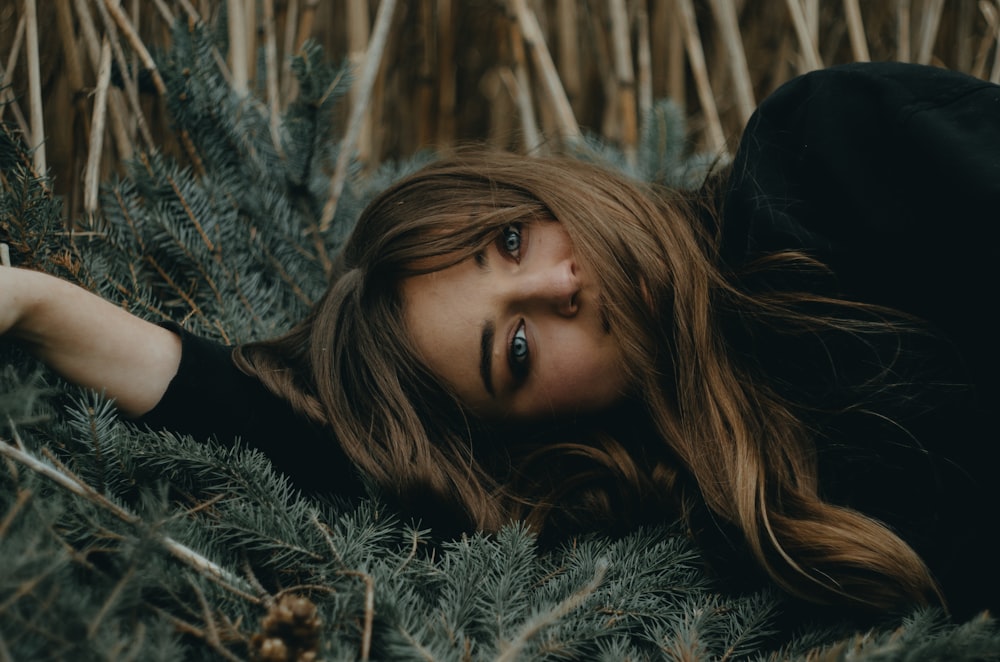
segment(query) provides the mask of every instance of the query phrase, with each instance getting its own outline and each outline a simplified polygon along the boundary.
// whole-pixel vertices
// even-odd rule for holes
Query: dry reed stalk
[[[976,32],[975,22],[976,18],[976,0],[960,0],[958,7],[958,14],[955,19],[953,38],[955,46],[955,68],[961,71],[969,71],[972,67],[972,60],[975,47],[975,40],[968,38]]]
[[[438,84],[438,105],[436,133],[439,142],[443,144],[452,144],[456,135],[456,126],[455,117],[457,93],[455,55],[455,8],[452,0],[438,0],[437,8]]]
[[[639,2],[635,6],[636,55],[637,95],[639,119],[643,121],[650,116],[654,101],[653,92],[652,61],[649,17],[644,3]]]
[[[997,43],[994,52],[994,59],[992,72],[988,80],[993,83],[1000,84],[1000,34],[998,34]]]
[[[904,62],[909,62],[911,58],[910,52],[911,46],[910,42],[911,38],[910,34],[911,8],[910,0],[897,0],[896,10],[897,18],[897,61]]]
[[[28,89],[31,136],[30,141],[34,168],[39,175],[44,175],[47,170],[46,156],[44,140],[45,136],[41,90],[37,13],[37,8],[35,0],[24,0],[24,6],[26,26],[26,37],[25,41],[28,76]]]
[[[556,34],[558,38],[558,67],[559,75],[567,96],[575,114],[581,110],[583,90],[583,75],[580,67],[581,57],[579,46],[579,9],[576,0],[559,0],[556,9]]]
[[[244,0],[227,0],[227,14],[229,42],[229,68],[232,78],[231,84],[234,91],[239,97],[245,97],[249,90],[249,47],[247,43],[247,24],[244,12]]]
[[[323,233],[328,230],[335,214],[338,202],[345,183],[348,167],[366,111],[376,77],[380,69],[388,35],[396,5],[396,0],[381,0],[376,16],[374,30],[366,52],[365,62],[359,78],[358,97],[352,107],[344,137],[340,145],[338,157],[330,185],[330,195],[323,209],[318,229]]]
[[[221,75],[227,84],[232,88],[232,80],[233,82],[232,74],[225,59],[216,47],[212,47],[211,51],[213,59]]]
[[[57,0],[55,7],[57,30],[62,46],[63,56],[62,61],[70,94],[70,107],[72,114],[68,119],[68,124],[75,130],[79,126],[81,130],[79,134],[74,130],[74,135],[86,136],[90,131],[90,123],[82,64],[78,55],[78,45],[73,23],[72,9],[68,0]],[[71,151],[69,160],[74,164],[69,185],[70,193],[66,200],[67,219],[74,218],[79,210],[81,194],[85,192],[85,187],[81,187],[79,179],[86,169],[79,167],[86,158],[86,147],[82,140],[72,140],[68,146]]]
[[[994,59],[991,73],[988,79],[994,83],[1000,83],[1000,2],[993,4],[985,0],[981,0],[980,8],[987,22],[988,28],[986,35],[983,40],[982,77],[985,77],[985,64],[991,43],[994,49]]]
[[[725,138],[709,78],[702,44],[696,21],[695,11],[691,0],[675,0],[675,7],[679,14],[678,18],[683,26],[688,59],[690,64],[703,114],[705,119],[708,144],[711,150],[721,154],[725,151]]]
[[[123,75],[121,79],[124,87],[126,100],[131,107],[132,114],[131,118],[135,121],[135,126],[146,145],[152,149],[156,145],[142,109],[137,88],[134,81],[131,77]],[[99,1],[95,3],[105,28],[105,33],[111,44],[112,53],[120,71],[127,72],[129,69],[125,55],[118,38],[115,24],[106,4]]]
[[[137,89],[139,85],[139,75],[141,70],[136,52],[133,50],[129,59],[129,71],[132,78],[133,82]],[[131,0],[131,13],[129,19],[130,24],[133,26],[141,25],[140,19],[138,0]],[[129,0],[112,0],[122,5]]]
[[[527,59],[520,27],[516,20],[510,20],[509,25],[509,36],[513,69],[502,68],[499,72],[502,81],[515,101],[521,121],[521,130],[523,142],[523,148],[526,153],[535,153],[541,148],[542,142],[531,94],[531,84],[528,74]]]
[[[297,89],[297,82],[291,70],[292,59],[297,48],[296,41],[296,33],[298,24],[299,0],[288,0],[284,16],[284,22],[283,51],[281,65],[281,97],[284,109],[286,102],[295,96]]]
[[[4,88],[8,87],[11,82],[18,57],[23,44],[26,28],[26,23],[25,16],[23,15],[19,18],[6,63],[6,71],[0,79]],[[0,107],[0,114],[3,110],[2,105]]]
[[[486,71],[481,79],[480,90],[488,107],[488,126],[486,140],[487,144],[498,149],[505,149],[507,145],[507,140],[511,134],[511,117],[516,115],[517,109],[511,106],[510,98],[514,95],[514,90],[508,87],[505,94],[504,88],[509,81],[502,80],[501,70],[506,68],[497,66]],[[512,80],[513,75],[508,68],[506,75]]]
[[[99,72],[94,98],[93,116],[90,129],[88,157],[84,173],[84,211],[89,215],[95,214],[98,207],[99,198],[100,168],[103,147],[107,110],[107,101],[111,75],[111,48],[109,40],[105,38],[102,43]]]
[[[30,136],[30,126],[10,88],[5,86],[0,91],[0,109],[5,110],[9,108],[20,131],[23,136]],[[13,71],[0,69],[0,78],[5,78]],[[0,113],[1,120],[4,113]]]
[[[575,143],[582,137],[571,106],[562,85],[548,49],[536,15],[527,5],[525,0],[508,0],[520,27],[521,35],[532,58],[533,62],[541,77],[541,86],[547,97],[549,109],[553,112],[561,138],[566,142]]]
[[[163,0],[154,0],[154,5],[164,22],[169,26],[173,24],[175,17],[173,13]]]
[[[634,166],[637,161],[638,137],[635,79],[631,53],[631,45],[629,35],[629,22],[624,0],[608,0],[607,6],[611,22],[613,57],[613,63],[615,74],[616,96],[618,107],[619,135],[627,162]]]
[[[64,56],[63,60],[69,85],[75,100],[74,104],[79,114],[83,115],[85,111],[82,94],[85,86],[82,67],[78,57],[76,57],[76,36],[74,31],[71,7],[68,0],[56,0],[56,9],[57,27],[63,46]]]
[[[414,109],[417,115],[414,140],[415,144],[433,144],[437,121],[436,114],[434,84],[437,32],[437,24],[434,18],[433,0],[421,0],[418,7],[417,29],[422,31],[421,38],[422,52],[417,67],[417,74]]]
[[[352,71],[357,72],[363,64],[369,38],[369,26],[370,20],[367,0],[347,0],[346,5],[346,23],[345,27],[348,44],[348,51],[347,58],[351,66]],[[363,163],[369,163],[371,156],[372,147],[371,124],[369,117],[366,114],[359,132],[357,146],[357,159]],[[359,96],[359,89],[360,79],[355,79],[348,97],[351,104],[356,103]]]
[[[710,44],[705,42],[706,58],[706,65],[708,69],[708,76],[713,89],[726,90],[724,94],[717,95],[716,99],[720,120],[736,112],[734,108],[736,103],[735,96],[729,92],[733,88],[732,73],[728,59],[728,46],[724,43],[725,39],[720,29],[708,30],[706,42],[710,39]],[[707,3],[702,6],[707,8]]]
[[[187,0],[176,0],[192,22],[197,23],[201,23],[202,20],[199,11]]]
[[[933,50],[939,27],[944,0],[927,0],[920,15],[920,30],[917,43],[916,63],[929,64],[933,54]]]
[[[387,126],[385,122],[385,109],[386,99],[392,100],[399,94],[398,87],[389,88],[390,74],[395,74],[395,70],[389,69],[393,47],[399,40],[392,40],[385,47],[386,53],[381,56],[372,87],[371,97],[367,105],[365,120],[369,128],[368,133],[371,143],[370,148],[373,160],[367,165],[369,173],[378,165],[375,155],[380,153],[383,148],[383,127]],[[401,130],[398,135],[402,138],[406,134]],[[398,83],[398,78],[392,81]],[[392,23],[388,29],[392,30]]]
[[[2,120],[7,108],[10,107],[23,135],[30,136],[30,129],[10,88],[19,53],[22,47],[26,28],[25,16],[21,15],[15,33],[11,49],[7,59],[6,68],[0,71],[0,120]]]
[[[667,35],[668,43],[665,61],[667,62],[666,87],[667,96],[681,107],[686,107],[687,94],[686,77],[687,62],[686,53],[686,41],[684,37],[684,22],[675,19],[679,10],[676,5],[677,0],[664,0],[660,5],[660,29],[655,32]],[[666,29],[662,28],[665,23]]]
[[[133,153],[133,143],[127,125],[127,109],[120,90],[114,89],[109,91],[109,108],[111,120],[111,130],[119,160],[124,161],[131,160]],[[74,7],[76,11],[77,23],[82,34],[83,42],[95,76],[99,74],[100,66],[100,47],[102,40],[98,35],[87,0],[74,0]]]
[[[487,144],[497,149],[506,150],[512,149],[512,138],[515,134],[514,124],[518,114],[518,109],[515,104],[516,89],[509,84],[513,81],[513,72],[502,63],[509,63],[513,60],[510,51],[510,24],[514,19],[509,14],[509,6],[506,6],[507,20],[493,21],[490,25],[490,42],[497,45],[496,58],[497,64],[487,69],[481,81],[480,89],[487,105],[488,117]]]
[[[281,109],[279,89],[276,36],[274,26],[275,17],[274,8],[274,0],[263,0],[265,43],[266,91],[269,116],[269,127],[273,144],[279,157],[284,159],[285,155],[282,144],[280,129]]]
[[[818,51],[816,41],[811,33],[805,13],[799,0],[785,0],[795,30],[804,64],[805,71],[817,70],[823,68],[822,59]]]
[[[102,18],[105,22],[107,31],[115,57],[123,71],[127,71],[124,56],[114,32],[114,27],[108,20],[109,13],[117,28],[121,30],[130,46],[148,71],[158,95],[162,98],[167,95],[167,89],[156,64],[133,25],[121,11],[115,0],[104,0]],[[150,148],[157,148],[142,109],[136,84],[129,77],[123,77],[128,98],[132,104],[137,126]],[[202,162],[186,132],[181,131],[178,136],[180,144],[184,147],[193,166],[200,175],[204,174]],[[98,9],[103,6],[98,2]]]
[[[820,5],[819,0],[800,0],[806,25],[809,33],[814,44],[819,44]]]
[[[729,61],[729,67],[734,86],[735,97],[740,123],[745,124],[755,109],[756,104],[742,37],[734,4],[728,0],[711,0],[711,7],[723,41]]]
[[[100,68],[102,38],[98,34],[89,6],[89,0],[73,0],[76,13],[78,26],[81,33],[81,42],[91,66],[91,70],[96,77]]]
[[[855,61],[866,62],[871,60],[860,7],[859,0],[844,0],[844,8],[848,29],[853,58]]]
[[[973,53],[972,49],[973,43],[967,36],[973,34],[974,0],[961,0],[958,5],[958,10],[954,26],[955,61],[954,66],[958,71],[968,71],[971,67]]]
[[[255,82],[258,78],[257,65],[258,65],[257,50],[258,45],[257,38],[262,30],[258,25],[258,15],[257,8],[260,0],[245,0],[244,14],[247,49],[248,79],[251,88],[255,87]]]
[[[598,12],[589,12],[590,22],[590,47],[593,52],[592,57],[597,73],[597,78],[603,89],[604,100],[614,100],[617,89],[614,71],[611,64],[612,58],[608,37],[608,32],[605,28],[602,17]],[[615,132],[618,127],[615,117],[618,107],[613,103],[606,101],[603,107],[601,135],[607,138],[618,137]]]
[[[149,73],[158,94],[162,96],[166,94],[166,87],[155,62],[133,25],[114,0],[104,0],[104,5],[134,52],[138,56],[144,67]]]
[[[312,34],[316,11],[318,5],[320,0],[305,0],[298,26],[298,30],[295,42],[295,48],[296,52],[301,49],[302,45]]]
[[[992,3],[987,0],[979,0],[978,7],[987,25],[987,29],[979,42],[972,65],[969,71],[971,75],[980,78],[987,78],[986,70],[987,62],[990,50],[993,46],[996,16],[996,10]]]
[[[774,63],[771,75],[771,79],[775,81],[784,81],[789,79],[792,74],[790,70],[794,51],[794,38],[786,32],[781,39],[778,51],[778,56],[774,58]]]

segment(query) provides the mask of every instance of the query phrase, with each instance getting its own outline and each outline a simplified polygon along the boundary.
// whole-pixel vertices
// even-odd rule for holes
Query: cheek
[[[607,407],[620,400],[627,389],[627,381],[618,350],[610,335],[595,336],[579,333],[553,334],[550,345],[555,348],[550,365],[540,367],[546,370],[540,382],[540,395],[548,401],[553,409],[562,412],[575,412],[595,410]]]

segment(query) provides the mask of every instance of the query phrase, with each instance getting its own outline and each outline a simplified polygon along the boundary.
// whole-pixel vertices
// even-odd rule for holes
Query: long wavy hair
[[[862,339],[900,334],[900,320],[886,311],[804,289],[749,286],[763,273],[802,274],[801,283],[822,274],[824,267],[798,251],[773,254],[733,271],[722,266],[718,253],[724,227],[712,191],[683,195],[660,190],[579,159],[468,153],[434,163],[388,188],[366,208],[339,256],[329,289],[304,320],[283,337],[237,348],[236,363],[310,418],[325,424],[363,474],[404,505],[441,527],[492,531],[518,517],[546,535],[591,529],[613,531],[650,518],[693,517],[698,512],[735,531],[756,563],[787,591],[814,602],[885,609],[938,600],[936,585],[918,554],[886,526],[857,511],[824,502],[819,496],[814,405],[800,402],[769,375],[752,350],[758,331],[798,338],[834,333]],[[520,426],[492,424],[476,419],[420,361],[404,326],[399,286],[403,279],[463,261],[489,245],[509,224],[553,221],[566,228],[577,255],[599,279],[614,337],[619,344],[631,395],[614,408],[581,418]]]

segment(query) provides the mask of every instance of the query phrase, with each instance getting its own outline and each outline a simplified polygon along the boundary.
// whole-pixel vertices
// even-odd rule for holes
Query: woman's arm
[[[9,267],[0,267],[0,334],[18,341],[32,353],[66,379],[77,384],[105,392],[126,416],[137,417],[150,410],[159,401],[177,370],[181,354],[180,339],[173,332],[141,319],[81,288],[47,274]]]

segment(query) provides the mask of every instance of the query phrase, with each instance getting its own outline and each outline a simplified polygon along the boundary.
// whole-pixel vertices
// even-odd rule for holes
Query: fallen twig
[[[121,520],[132,525],[142,525],[143,521],[136,515],[119,506],[74,476],[62,465],[57,466],[54,457],[47,458],[54,464],[45,463],[30,453],[20,450],[0,437],[0,454],[19,463],[38,474],[43,476],[70,492],[84,498],[114,515]],[[161,544],[176,558],[206,577],[218,583],[232,592],[258,604],[261,600],[247,593],[248,586],[245,581],[197,552],[168,536],[160,534],[154,534]]]

